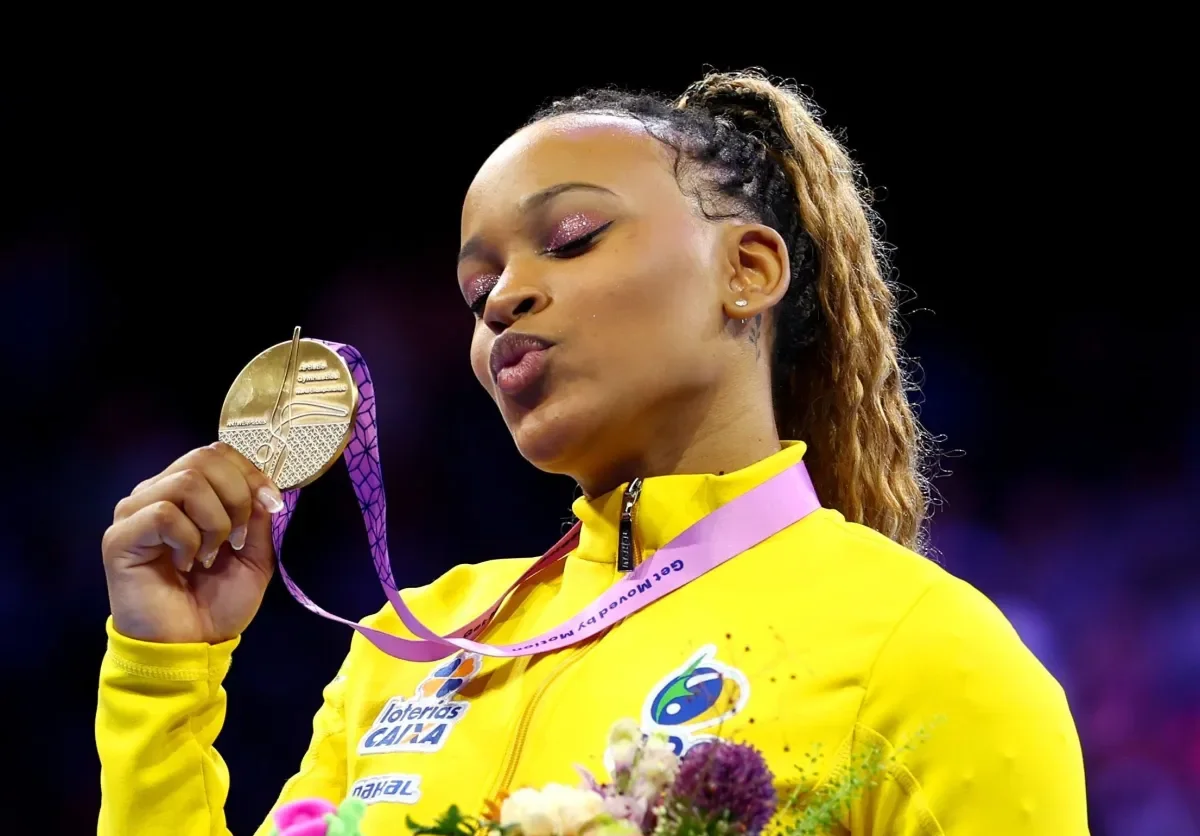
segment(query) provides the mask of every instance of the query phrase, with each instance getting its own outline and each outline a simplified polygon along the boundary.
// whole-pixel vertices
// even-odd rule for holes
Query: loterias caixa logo
[[[366,755],[405,752],[426,753],[440,750],[454,727],[466,713],[470,703],[455,698],[462,688],[482,670],[482,658],[478,653],[461,652],[438,667],[417,686],[414,697],[394,697],[387,702],[358,745],[358,754]]]

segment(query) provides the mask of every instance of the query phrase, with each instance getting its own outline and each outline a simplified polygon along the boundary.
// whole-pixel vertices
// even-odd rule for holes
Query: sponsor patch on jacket
[[[359,799],[369,805],[379,803],[415,804],[420,800],[421,794],[420,784],[421,776],[412,774],[390,773],[361,778],[352,785],[348,796]]]
[[[479,673],[482,667],[482,658],[479,654],[463,652],[458,654],[438,667],[418,685],[414,697],[394,697],[387,702],[378,716],[359,742],[358,754],[365,755],[411,752],[421,753],[440,751],[454,727],[466,713],[470,703],[454,698],[464,686]]]
[[[687,662],[664,676],[649,692],[644,703],[641,717],[643,732],[665,732],[680,757],[700,742],[713,739],[713,735],[701,733],[719,726],[744,709],[750,697],[750,687],[747,677],[739,670],[716,659],[717,651],[715,645],[706,645],[698,650]]]

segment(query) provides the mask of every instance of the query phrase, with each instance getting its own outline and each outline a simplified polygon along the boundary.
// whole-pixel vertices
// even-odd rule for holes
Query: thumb
[[[246,537],[244,546],[233,552],[239,560],[261,571],[269,578],[273,574],[275,563],[275,553],[272,536],[272,527],[276,515],[271,514],[258,502],[253,502],[252,512],[246,526]],[[291,511],[285,508],[279,515],[285,517]]]
[[[279,488],[243,454],[224,442],[216,442],[210,446],[240,469],[245,478],[252,496],[250,517],[243,530],[232,531],[229,544],[240,562],[259,568],[269,577],[273,569],[275,556],[272,540],[272,527],[275,514],[288,515],[290,511]]]

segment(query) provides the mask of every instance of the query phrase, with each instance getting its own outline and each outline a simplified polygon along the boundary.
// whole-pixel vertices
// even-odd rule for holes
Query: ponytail
[[[542,109],[532,121],[565,113],[598,112],[626,114],[641,121],[650,133],[707,172],[707,188],[718,200],[705,205],[733,207],[734,212],[708,217],[750,216],[777,229],[788,244],[792,273],[788,292],[775,311],[772,373],[777,427],[781,437],[806,441],[808,468],[822,503],[906,546],[921,550],[929,484],[922,471],[928,442],[908,399],[909,377],[897,340],[897,302],[886,276],[886,258],[875,230],[876,218],[858,184],[859,169],[836,138],[816,121],[815,109],[795,88],[773,84],[759,72],[710,74],[675,101],[612,89],[589,91]]]
[[[886,257],[875,230],[876,218],[858,184],[859,168],[836,138],[817,121],[814,108],[796,89],[775,85],[758,73],[710,74],[676,103],[739,103],[723,113],[758,133],[790,180],[802,229],[810,236],[815,250],[815,280],[818,305],[813,343],[800,358],[779,357],[775,405],[780,434],[808,442],[807,464],[820,497],[847,517],[910,547],[921,548],[928,486],[922,470],[926,439],[908,399],[909,379],[897,339],[897,306],[894,292],[886,278]]]

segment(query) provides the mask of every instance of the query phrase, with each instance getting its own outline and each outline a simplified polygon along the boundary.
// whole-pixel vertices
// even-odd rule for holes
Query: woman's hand
[[[160,473],[139,484],[114,510],[114,520],[103,536],[102,550],[114,626],[117,632],[130,638],[162,643],[221,642],[238,636],[256,615],[275,566],[270,514],[283,509],[281,494],[268,478],[233,448],[220,442],[189,452]]]

